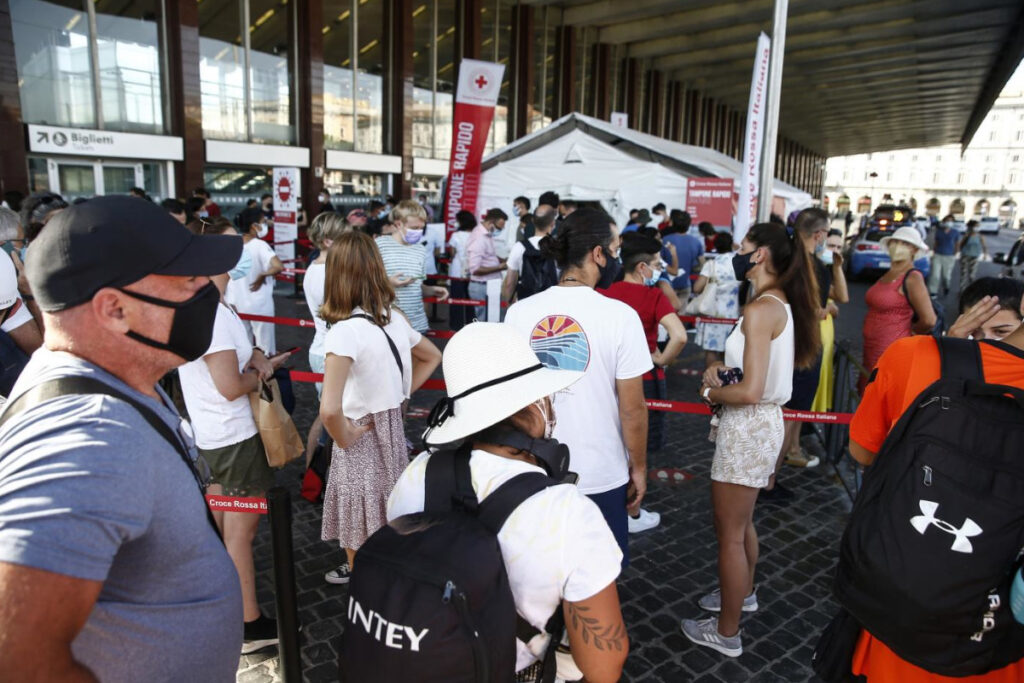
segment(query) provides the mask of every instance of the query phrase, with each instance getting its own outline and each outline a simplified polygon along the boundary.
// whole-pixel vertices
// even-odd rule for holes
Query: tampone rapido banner
[[[693,225],[705,221],[710,222],[717,228],[728,228],[732,225],[733,207],[734,180],[730,178],[688,178],[687,186],[686,211],[690,214]]]
[[[444,200],[445,224],[448,237],[456,230],[455,216],[461,210],[468,210],[476,215],[480,178],[480,166],[500,89],[505,67],[500,64],[469,59],[463,59],[461,63],[455,101],[452,142],[449,171]]]

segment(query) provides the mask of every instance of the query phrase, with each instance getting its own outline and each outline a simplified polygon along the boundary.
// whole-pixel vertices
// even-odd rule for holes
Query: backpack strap
[[[979,344],[975,341],[944,336],[937,339],[941,362],[941,377],[946,378],[953,378],[985,382]]]
[[[471,443],[465,443],[456,450],[443,450],[432,454],[426,465],[424,511],[430,513],[441,513],[461,509],[476,515],[479,507],[478,499],[473,488],[469,463],[471,452]]]
[[[394,342],[383,326],[378,325],[376,321],[370,316],[364,313],[359,313],[350,315],[350,318],[361,318],[370,321],[373,325],[378,327],[383,333],[388,343],[396,363],[400,371],[400,374],[404,377],[404,366],[401,359],[400,354]]]
[[[196,481],[201,495],[205,496],[206,484],[197,469],[187,448],[179,436],[150,408],[134,398],[95,378],[83,376],[65,376],[40,383],[28,390],[6,405],[0,416],[0,429],[18,414],[31,407],[66,395],[105,395],[121,401],[131,406],[166,442],[172,446],[186,465]],[[206,510],[208,520],[220,538],[222,537],[211,512],[204,499],[203,504]]]

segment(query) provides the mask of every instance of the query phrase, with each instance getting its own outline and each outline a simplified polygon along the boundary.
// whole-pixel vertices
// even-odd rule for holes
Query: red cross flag
[[[480,179],[480,166],[504,74],[505,65],[468,59],[461,61],[455,101],[451,155],[444,201],[446,232],[449,237],[456,229],[455,215],[461,210],[467,210],[476,214]]]

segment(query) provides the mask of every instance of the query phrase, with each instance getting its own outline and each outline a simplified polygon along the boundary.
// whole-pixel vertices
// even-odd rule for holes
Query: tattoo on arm
[[[590,607],[567,602],[572,628],[581,633],[584,643],[589,645],[592,640],[595,647],[599,650],[611,650],[622,651],[626,634],[625,628],[621,621],[615,625],[603,625],[597,617],[589,616]]]

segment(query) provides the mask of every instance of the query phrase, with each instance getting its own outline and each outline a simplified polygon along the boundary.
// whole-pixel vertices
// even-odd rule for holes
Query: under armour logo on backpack
[[[939,506],[936,502],[920,500],[919,504],[922,515],[912,517],[910,523],[922,536],[929,526],[933,526],[945,532],[956,536],[950,550],[963,553],[973,553],[973,546],[968,538],[980,535],[983,531],[981,527],[969,518],[965,518],[963,525],[958,529],[948,522],[937,518],[935,514]]]

